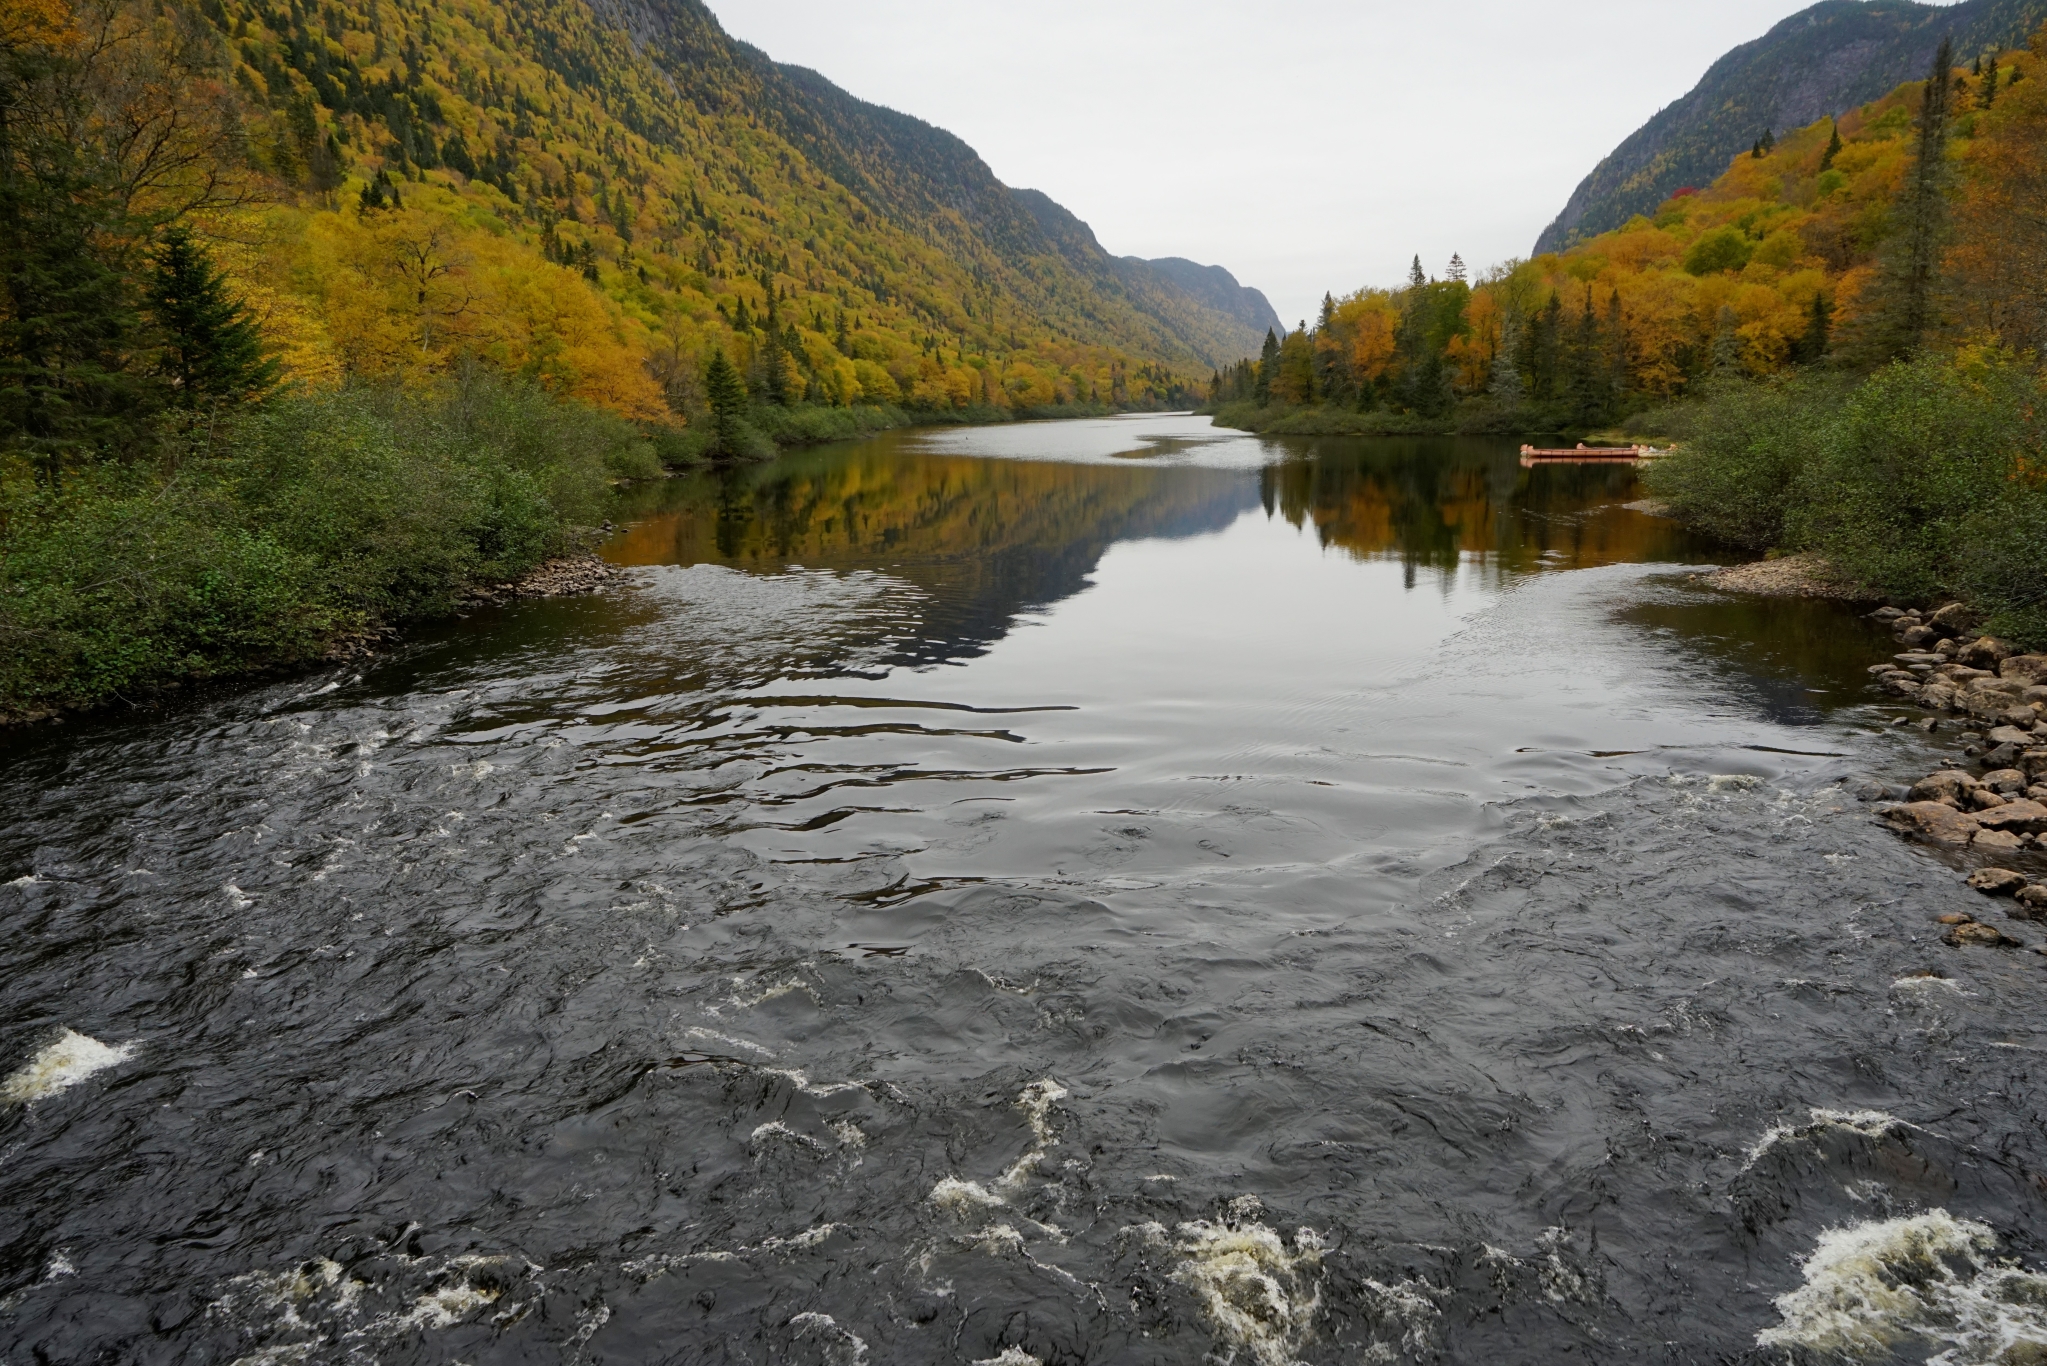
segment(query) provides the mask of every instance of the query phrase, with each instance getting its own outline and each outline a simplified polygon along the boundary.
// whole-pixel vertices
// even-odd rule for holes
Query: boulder
[[[2018,705],[2006,709],[1996,719],[2001,726],[2008,726],[2023,731],[2032,731],[2038,723],[2040,714],[2030,706]]]
[[[2039,832],[2047,829],[2047,805],[2022,797],[2008,801],[1992,809],[1978,813],[1974,819],[1983,828],[2007,830],[2014,834]]]
[[[1997,793],[2009,796],[2022,794],[2028,785],[2028,780],[2024,772],[2015,768],[1994,771],[1986,774],[1981,781],[1982,785]]]
[[[1970,847],[1974,850],[1988,855],[2017,854],[2026,847],[2026,838],[2006,830],[1994,829],[1983,829],[1978,831]]]
[[[1932,645],[1941,637],[1932,627],[1921,625],[1912,625],[1896,633],[1895,639],[1909,648],[1918,649]]]
[[[2047,685],[2028,685],[2021,690],[2019,699],[2022,704],[2039,708],[2047,708]]]
[[[2033,782],[2047,781],[2047,748],[2028,748],[2022,752],[2019,762],[2013,766],[2023,770]]]
[[[1937,923],[1945,926],[1970,923],[1975,919],[1973,915],[1961,912],[1949,912],[1938,915],[1935,919]]]
[[[1969,791],[1961,802],[1962,809],[1980,812],[1993,809],[2006,804],[2010,799],[1986,786],[1980,786]]]
[[[2023,743],[2007,742],[1997,744],[1981,754],[1980,764],[1985,770],[1990,771],[2011,767],[2016,765],[2023,750]],[[1979,751],[1971,750],[1967,752],[1975,753]]]
[[[1920,689],[1916,699],[1921,705],[1938,710],[1953,710],[1958,695],[1956,690],[1951,684],[1937,681],[1928,683]]]
[[[1923,687],[1913,675],[1906,673],[1893,673],[1883,678],[1883,685],[1886,690],[1894,695],[1909,699],[1919,697]]]
[[[2014,895],[2018,903],[2036,915],[2042,912],[2047,912],[2047,885],[2033,884],[2022,888]]]
[[[1956,707],[1971,716],[1991,723],[2013,705],[2013,698],[2000,691],[1976,687],[1961,694],[1957,699]]]
[[[1967,883],[1971,888],[1990,896],[2013,896],[2028,883],[2025,876],[2012,870],[1994,867],[1985,867],[1977,870],[1968,877]]]
[[[1952,660],[1958,653],[1959,647],[1956,641],[1952,639],[1943,639],[1933,647],[1933,652],[1945,659]]]
[[[1999,662],[1997,667],[2000,675],[2026,686],[2047,685],[2047,654],[2010,655]]]
[[[1904,614],[1902,609],[1888,605],[1879,608],[1869,614],[1870,618],[1881,622],[1892,622]]]
[[[1886,820],[1907,833],[1937,844],[1957,847],[1969,845],[1980,828],[1976,819],[1957,810],[1953,807],[1937,801],[1913,801],[1890,808],[1885,814]]]
[[[1975,921],[1969,921],[1951,926],[1942,936],[1943,940],[1952,946],[2017,947],[2019,942],[1990,925]]]
[[[2014,653],[2014,648],[2009,643],[1993,637],[1985,636],[1969,642],[1957,649],[1955,656],[1958,662],[1974,667],[1997,668],[2001,661]]]
[[[1944,635],[1958,635],[1976,625],[1980,619],[1976,613],[1962,603],[1955,602],[1940,608],[1926,618],[1926,623]]]
[[[1922,779],[1908,790],[1907,800],[1911,802],[1953,802],[1978,785],[1978,780],[1968,773],[1958,770],[1940,770]]]
[[[2024,729],[2006,724],[1999,724],[1988,731],[1984,739],[1992,746],[2014,745],[2021,752],[2033,746],[2033,737],[2029,729]]]

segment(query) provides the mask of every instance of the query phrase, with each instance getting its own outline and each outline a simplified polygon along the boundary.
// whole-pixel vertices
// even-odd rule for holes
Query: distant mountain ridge
[[[1052,256],[1090,292],[1127,305],[1142,321],[1135,335],[1112,310],[1082,305],[1081,315],[1114,339],[1171,360],[1218,366],[1257,352],[1266,329],[1233,298],[1219,304],[1212,284],[1191,290],[1180,279],[1141,260],[1109,256],[1084,222],[1040,192],[1007,187],[963,139],[913,116],[858,99],[811,69],[775,62],[759,49],[729,36],[700,0],[589,0],[595,16],[622,35],[672,83],[673,93],[701,114],[748,113],[800,150],[813,165],[905,230],[943,248],[987,248],[1013,266]],[[657,124],[675,121],[650,108],[643,114]]]
[[[1230,272],[1221,266],[1205,266],[1178,256],[1141,261],[1136,258],[1120,258],[1126,262],[1146,265],[1210,307],[1237,317],[1261,335],[1268,329],[1282,336],[1286,329],[1266,296],[1258,289],[1240,284]]]
[[[2022,45],[2025,34],[2047,17],[2047,0],[1967,0],[1945,7],[1908,0],[1823,0],[1781,22],[1761,38],[1734,48],[1713,65],[1692,91],[1663,109],[1607,156],[1581,183],[1535,245],[1536,253],[1558,251],[1650,212],[1681,187],[1709,185],[1765,131],[1782,133],[1880,97],[1905,81],[1923,77],[1942,36],[1953,37],[1959,62],[1990,48]]]

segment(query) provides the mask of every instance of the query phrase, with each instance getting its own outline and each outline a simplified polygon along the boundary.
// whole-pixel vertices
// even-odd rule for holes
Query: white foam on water
[[[47,881],[36,873],[30,873],[9,881],[5,885],[11,887],[24,887],[43,884]]]
[[[1718,774],[1709,776],[1707,783],[1708,789],[1713,792],[1749,790],[1759,786],[1763,780],[1758,776],[1742,774]]]
[[[1060,1141],[1051,1128],[1049,1115],[1052,1106],[1070,1093],[1050,1077],[1028,1084],[1019,1094],[1015,1105],[1024,1112],[1036,1143],[1014,1162],[994,1183],[995,1190],[991,1191],[978,1183],[948,1176],[935,1185],[927,1198],[932,1203],[955,1214],[964,1214],[976,1208],[1006,1205],[1005,1193],[1012,1193],[1021,1187],[1052,1147],[1058,1146]]]
[[[1896,979],[1891,985],[1891,990],[1923,995],[1944,991],[1959,995],[1968,995],[1964,988],[1952,979],[1928,974],[1917,974]]]
[[[1928,1366],[1987,1366],[2014,1358],[2017,1345],[2047,1346],[2047,1276],[1992,1257],[1998,1242],[1991,1227],[1939,1210],[1826,1231],[1801,1267],[1803,1284],[1774,1301],[1781,1323],[1757,1333],[1757,1344],[1856,1355],[1884,1352],[1906,1338],[1941,1347]]]
[[[0,1082],[0,1105],[27,1105],[46,1098],[95,1074],[124,1062],[133,1055],[133,1044],[111,1046],[66,1027],[58,1038],[38,1051],[26,1064]]]
[[[750,1137],[750,1146],[756,1146],[776,1137],[800,1146],[821,1150],[823,1146],[815,1139],[790,1129],[781,1120],[765,1122],[753,1130]]]
[[[755,1042],[712,1030],[696,1027],[686,1030],[684,1037],[688,1039],[706,1039],[746,1050],[770,1058],[775,1056],[774,1051]]]
[[[815,1338],[824,1344],[827,1360],[831,1366],[857,1366],[867,1356],[868,1348],[864,1340],[838,1324],[829,1314],[806,1312],[795,1315],[790,1321],[798,1340]]]
[[[994,1357],[976,1359],[971,1366],[1043,1366],[1042,1360],[1018,1347],[1011,1345]]]
[[[1321,1239],[1312,1229],[1297,1229],[1291,1251],[1279,1233],[1262,1223],[1195,1221],[1179,1224],[1177,1249],[1184,1257],[1173,1278],[1193,1291],[1218,1336],[1229,1348],[1231,1358],[1238,1349],[1247,1350],[1258,1366],[1292,1366],[1319,1310]]]
[[[420,1296],[404,1315],[372,1324],[371,1329],[398,1332],[417,1328],[443,1330],[460,1321],[473,1311],[493,1303],[499,1298],[499,1291],[480,1289],[466,1282],[457,1282]]]
[[[978,1183],[948,1176],[936,1183],[927,1198],[931,1204],[955,1214],[965,1214],[977,1208],[991,1208],[1006,1205],[1006,1200]]]
[[[1918,1127],[1880,1111],[1870,1110],[1844,1111],[1816,1107],[1809,1110],[1810,1122],[1804,1125],[1779,1124],[1770,1128],[1747,1150],[1741,1170],[1748,1171],[1768,1151],[1784,1140],[1810,1138],[1830,1128],[1845,1128],[1869,1138],[1879,1138],[1897,1129],[1914,1129]]]

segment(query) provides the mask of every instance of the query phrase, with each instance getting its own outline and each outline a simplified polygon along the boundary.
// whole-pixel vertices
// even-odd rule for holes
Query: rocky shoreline
[[[1957,602],[1929,612],[1883,606],[1871,615],[1890,624],[1903,651],[1868,670],[1883,690],[1930,713],[1916,722],[1901,716],[1896,724],[1913,724],[1929,733],[1956,728],[1961,760],[1902,788],[1865,781],[1856,795],[1875,802],[1878,815],[1901,834],[1981,863],[1968,875],[1968,885],[1990,897],[2011,898],[2006,913],[2013,919],[2047,921],[2047,748],[2047,654],[2020,654],[2009,643],[1979,632],[1974,614]],[[1948,944],[2016,948],[2017,939],[1967,913],[1940,916]]]
[[[1698,580],[1713,588],[1765,596],[1813,598],[1867,602],[1873,597],[1842,578],[1830,563],[1816,554],[1802,553],[1724,567],[1696,576]]]
[[[624,577],[627,571],[622,567],[609,563],[592,552],[547,560],[516,581],[472,586],[462,595],[461,604],[463,610],[521,599],[575,596],[594,592]]]

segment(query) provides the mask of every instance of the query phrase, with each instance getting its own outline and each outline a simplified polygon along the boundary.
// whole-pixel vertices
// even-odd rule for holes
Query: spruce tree
[[[1252,395],[1259,406],[1268,406],[1271,400],[1272,383],[1277,374],[1280,354],[1280,343],[1272,328],[1268,329],[1257,366]]]
[[[1925,85],[1906,177],[1892,212],[1896,227],[1884,249],[1869,322],[1860,349],[1863,361],[1877,364],[1917,355],[1933,322],[1938,273],[1948,228],[1950,171],[1946,147],[1952,111],[1952,43],[1943,38]]]
[[[1410,288],[1420,288],[1428,284],[1428,278],[1424,272],[1420,262],[1418,254],[1412,260],[1409,282]]]
[[[1982,64],[1981,83],[1978,94],[1979,108],[1988,109],[1994,102],[1998,88],[1999,73],[1997,63],[1994,56],[1991,60]]]
[[[1794,359],[1803,364],[1817,364],[1825,359],[1830,346],[1832,306],[1824,292],[1816,292],[1809,313],[1806,330],[1794,346]]]
[[[743,453],[745,421],[748,401],[744,384],[737,370],[721,348],[714,348],[708,358],[703,372],[706,399],[713,415],[715,452],[726,457]]]
[[[100,178],[105,172],[60,132],[16,115],[14,93],[50,76],[67,59],[30,47],[0,51],[0,444],[34,452],[48,477],[56,478],[66,459],[119,444],[154,404],[156,387],[129,364],[140,321],[120,244],[136,236],[120,195]]]
[[[1840,136],[1837,121],[1830,121],[1831,125],[1830,140],[1819,165],[1819,170],[1823,173],[1831,169],[1843,146]]]
[[[147,303],[160,338],[158,370],[168,384],[174,402],[188,409],[219,402],[236,402],[260,396],[275,383],[277,363],[263,354],[261,335],[243,304],[228,291],[225,279],[185,228],[168,228],[153,264]]]

